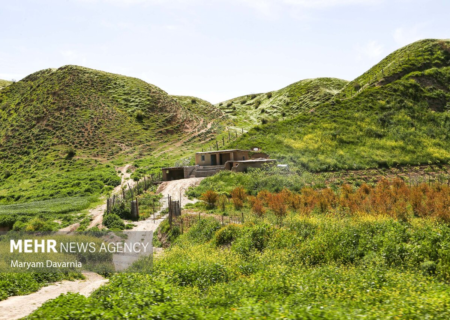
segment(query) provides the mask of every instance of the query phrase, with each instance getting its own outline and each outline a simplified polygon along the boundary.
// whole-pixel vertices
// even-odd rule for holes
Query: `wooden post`
[[[136,200],[132,200],[131,203],[131,215],[132,219],[136,219],[137,215],[137,205]]]
[[[172,227],[172,221],[171,206],[171,198],[169,194],[168,198],[168,202],[169,218],[169,223],[171,229]]]
[[[219,149],[219,147],[217,139],[216,141],[216,147],[218,151]]]
[[[127,184],[131,193],[131,198],[134,198],[133,190],[132,189],[128,183]]]
[[[136,209],[137,219],[139,219],[139,209],[138,200],[136,197]]]

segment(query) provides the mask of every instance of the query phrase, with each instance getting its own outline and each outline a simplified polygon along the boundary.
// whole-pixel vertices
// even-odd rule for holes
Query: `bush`
[[[234,224],[230,224],[216,231],[213,241],[213,243],[217,246],[226,245],[230,245],[238,236],[241,229],[241,226],[236,225]]]
[[[207,191],[201,195],[200,199],[206,202],[207,206],[207,208],[211,209],[215,207],[218,198],[218,194],[215,191],[209,190]]]
[[[70,160],[76,155],[76,151],[73,147],[69,147],[66,152],[66,158],[64,159],[69,160]]]
[[[123,230],[125,229],[125,225],[123,221],[118,215],[114,214],[107,214],[103,222],[103,223],[108,229],[115,230]]]
[[[137,110],[135,113],[135,117],[138,121],[142,121],[144,119],[145,115],[143,111],[141,110]]]
[[[118,205],[114,206],[112,210],[111,209],[111,213],[118,216],[123,219],[130,219],[131,217],[131,209],[129,205],[126,204],[128,203],[123,202]]]
[[[187,233],[187,237],[190,241],[199,243],[203,243],[211,240],[214,236],[215,232],[221,228],[220,223],[216,219],[212,218],[200,219],[196,224],[191,227]]]

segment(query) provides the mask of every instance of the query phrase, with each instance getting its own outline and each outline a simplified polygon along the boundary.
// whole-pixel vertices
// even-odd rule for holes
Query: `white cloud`
[[[396,29],[394,32],[393,37],[396,43],[399,45],[403,46],[424,38],[420,30],[422,26],[418,25],[410,28],[405,28],[401,27]]]
[[[357,56],[358,60],[368,59],[373,60],[377,60],[381,58],[383,54],[384,50],[384,46],[381,44],[377,43],[377,41],[371,41],[369,42],[363,46],[358,46],[357,45],[356,50],[358,54]]]

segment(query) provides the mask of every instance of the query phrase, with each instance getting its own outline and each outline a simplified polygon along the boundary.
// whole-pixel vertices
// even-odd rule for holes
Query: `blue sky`
[[[171,94],[193,95],[215,103],[240,95],[276,90],[302,79],[328,76],[350,80],[358,76],[394,50],[416,40],[426,38],[450,38],[450,0],[225,0],[26,0],[9,1],[0,0],[0,78],[18,80],[33,72],[50,67],[56,68],[69,63],[140,78],[161,88]]]

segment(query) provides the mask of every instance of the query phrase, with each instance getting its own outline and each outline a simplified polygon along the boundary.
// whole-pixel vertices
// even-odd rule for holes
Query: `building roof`
[[[217,150],[213,151],[199,152],[195,153],[198,154],[205,154],[218,153],[231,152],[242,151],[251,152],[251,150],[232,149],[228,149],[230,150]]]
[[[275,159],[251,159],[249,160],[229,160],[226,162],[231,162],[244,163],[261,162],[273,162],[277,160]]]

